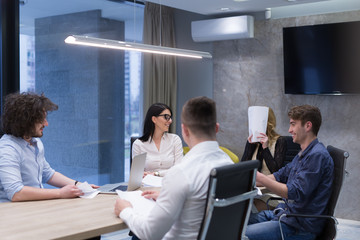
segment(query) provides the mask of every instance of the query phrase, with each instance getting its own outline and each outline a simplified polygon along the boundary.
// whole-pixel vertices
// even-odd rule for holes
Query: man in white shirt
[[[43,144],[40,139],[43,135],[44,128],[48,126],[47,117],[47,113],[58,109],[58,106],[42,94],[40,95],[33,93],[14,93],[6,96],[2,116],[2,129],[5,133],[0,140],[0,202],[42,200],[60,198],[74,198],[83,195],[83,192],[76,186],[78,182],[54,170],[45,159],[45,153]],[[53,189],[44,189],[43,182],[59,188]],[[92,185],[95,189],[99,186]]]
[[[176,165],[170,169],[162,181],[162,188],[160,192],[152,191],[146,191],[142,194],[148,198],[152,198],[156,200],[156,204],[148,216],[144,216],[134,213],[131,203],[122,199],[117,199],[115,206],[115,214],[125,221],[132,232],[140,239],[196,239],[200,228],[201,222],[203,217],[208,188],[208,184],[210,172],[213,168],[233,163],[229,157],[220,149],[216,139],[216,133],[219,129],[219,125],[216,121],[216,105],[214,101],[206,97],[197,97],[186,102],[183,108],[181,117],[182,123],[182,135],[190,150],[184,157],[181,163]]]

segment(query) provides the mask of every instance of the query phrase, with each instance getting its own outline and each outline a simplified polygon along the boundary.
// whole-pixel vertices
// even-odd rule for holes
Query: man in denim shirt
[[[251,216],[249,222],[246,234],[250,240],[270,240],[281,239],[281,234],[278,220],[281,214],[286,213],[295,213],[317,215],[322,214],[326,214],[326,207],[332,190],[333,170],[333,161],[324,145],[318,141],[317,136],[321,123],[321,115],[320,110],[316,107],[307,105],[293,107],[289,112],[290,124],[289,133],[291,133],[294,142],[300,144],[301,150],[291,163],[288,164],[272,175],[266,176],[258,172],[257,175],[257,186],[263,186],[282,197],[285,202],[278,205],[274,212],[267,210]],[[285,239],[315,239],[317,234],[321,233],[325,220],[312,218],[283,217],[281,220],[282,229]]]
[[[6,96],[2,118],[2,129],[5,134],[0,140],[0,202],[38,200],[58,198],[71,198],[83,195],[82,191],[76,186],[77,181],[71,179],[52,169],[45,159],[44,152],[44,147],[40,139],[43,135],[43,130],[48,124],[46,119],[48,111],[57,110],[58,106],[43,95],[39,95],[32,93],[17,93]],[[46,183],[61,188],[57,189],[44,189],[42,183]],[[96,188],[98,186],[92,185]]]

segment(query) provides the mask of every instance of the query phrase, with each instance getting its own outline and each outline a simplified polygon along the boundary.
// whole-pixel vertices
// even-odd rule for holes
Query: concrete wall
[[[178,85],[176,121],[176,133],[181,136],[181,119],[180,119],[182,107],[187,100],[193,97],[200,96],[206,96],[212,98],[213,96],[213,61],[210,59],[201,59],[203,60],[177,57],[177,71]],[[176,44],[177,48],[187,49],[201,51],[212,52],[212,43],[194,43],[191,36],[191,21],[204,19],[204,16],[176,9],[174,9],[175,28]]]
[[[345,180],[336,211],[336,216],[349,219],[360,220],[360,192],[358,191],[360,183],[360,164],[359,157],[360,153],[359,142],[360,130],[359,126],[360,118],[360,96],[330,96],[308,95],[285,95],[283,81],[282,27],[309,25],[360,20],[360,11],[291,18],[255,21],[255,38],[249,39],[214,42],[214,97],[218,107],[218,118],[221,128],[218,138],[220,144],[230,149],[241,158],[248,134],[247,112],[248,106],[259,105],[272,106],[277,117],[277,131],[283,135],[289,135],[287,131],[289,127],[287,113],[290,107],[295,105],[308,104],[318,106],[322,112],[323,123],[318,136],[320,141],[327,145],[333,145],[348,151],[350,155],[348,161],[347,168],[350,174]]]

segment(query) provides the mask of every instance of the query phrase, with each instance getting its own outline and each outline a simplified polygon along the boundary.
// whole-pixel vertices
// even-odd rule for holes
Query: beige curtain
[[[149,106],[154,103],[159,102],[167,104],[172,110],[174,116],[176,113],[177,83],[176,57],[154,54],[144,53],[143,56],[144,61],[143,82],[143,99],[144,117]],[[146,44],[160,45],[160,33],[161,35],[161,46],[171,47],[175,47],[175,39],[173,13],[173,9],[171,8],[152,3],[146,2],[145,4],[143,42]],[[175,116],[169,132],[175,133],[176,125]]]

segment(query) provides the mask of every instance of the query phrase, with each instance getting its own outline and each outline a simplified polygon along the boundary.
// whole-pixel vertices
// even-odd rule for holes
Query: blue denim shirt
[[[283,213],[290,213],[313,214],[317,215],[326,214],[326,207],[331,194],[333,177],[333,171],[334,167],[332,159],[324,145],[316,139],[309,144],[309,145],[306,149],[298,154],[291,162],[274,174],[276,180],[286,184],[288,189],[288,199],[285,199],[285,203],[282,203],[277,206],[285,210],[277,214],[278,218]],[[317,234],[321,232],[325,220],[313,218],[306,218],[286,217],[281,220],[291,226],[299,230]]]
[[[5,202],[10,201],[15,193],[19,191],[25,186],[29,186],[39,188],[43,188],[42,182],[47,183],[55,172],[50,166],[46,160],[45,160],[43,144],[39,138],[32,138],[32,146],[28,142],[21,138],[5,134],[0,140],[0,202]]]

